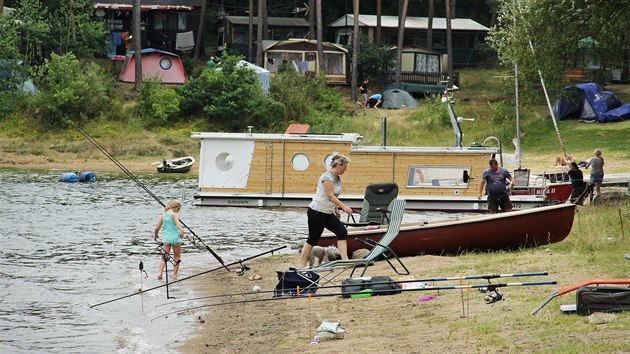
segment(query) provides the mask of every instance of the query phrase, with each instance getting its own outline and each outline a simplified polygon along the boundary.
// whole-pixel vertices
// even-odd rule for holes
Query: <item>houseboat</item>
[[[199,190],[195,196],[196,204],[206,206],[281,207],[306,207],[314,194],[319,176],[328,169],[334,152],[346,155],[351,159],[350,168],[342,175],[343,189],[340,199],[351,207],[360,208],[367,184],[379,182],[395,182],[399,187],[398,198],[407,199],[406,209],[412,210],[480,211],[487,209],[487,199],[478,200],[477,195],[483,170],[488,167],[488,159],[496,157],[499,152],[497,147],[461,147],[461,143],[451,147],[361,146],[362,137],[355,133],[323,135],[315,134],[276,134],[195,132],[190,136],[200,140]],[[516,209],[525,209],[547,204],[546,195],[533,193],[526,195],[513,195],[511,199]]]

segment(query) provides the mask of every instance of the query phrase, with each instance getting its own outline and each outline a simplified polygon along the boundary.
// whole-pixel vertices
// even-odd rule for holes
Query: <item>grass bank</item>
[[[313,129],[315,133],[355,132],[363,135],[365,144],[381,144],[381,117],[387,117],[387,145],[422,146],[453,146],[454,137],[444,105],[432,99],[419,99],[422,108],[415,110],[365,110],[350,100],[349,88],[334,87],[330,90],[339,90],[344,98],[345,114],[338,117],[330,117]],[[90,122],[84,129],[122,161],[142,165],[165,158],[198,154],[198,141],[190,139],[190,132],[212,130],[209,126],[194,118],[170,127],[151,130],[144,129],[134,115],[134,94],[126,84],[120,87],[125,93],[119,119]],[[0,167],[64,168],[78,162],[89,168],[89,164],[96,164],[98,168],[116,170],[115,165],[107,166],[105,157],[80,135],[74,131],[42,132],[32,118],[23,117],[0,120]],[[503,79],[509,74],[506,70],[470,69],[461,72],[461,89],[455,93],[455,111],[460,116],[476,120],[462,122],[465,147],[474,142],[482,142],[489,136],[498,137],[506,154],[515,152],[511,140],[515,134],[513,97],[508,91],[511,83]],[[595,148],[603,149],[607,172],[630,172],[630,151],[627,147],[627,138],[630,134],[630,121],[605,124],[595,123],[589,124],[568,120],[558,122],[560,134],[567,152],[580,160],[590,157]],[[522,154],[523,166],[538,172],[553,170],[555,156],[563,153],[541,92],[535,103],[523,104],[521,108]],[[624,102],[630,102],[630,86],[611,85],[607,88],[617,93]]]

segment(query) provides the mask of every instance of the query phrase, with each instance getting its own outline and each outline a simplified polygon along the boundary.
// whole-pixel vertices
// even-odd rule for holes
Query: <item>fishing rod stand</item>
[[[181,259],[176,262],[172,256],[163,249],[163,243],[159,243],[157,247],[161,254],[162,259],[165,263],[165,268],[166,294],[167,300],[170,299],[175,299],[175,297],[170,296],[169,292],[168,265],[170,262],[174,267],[180,264],[181,263]]]

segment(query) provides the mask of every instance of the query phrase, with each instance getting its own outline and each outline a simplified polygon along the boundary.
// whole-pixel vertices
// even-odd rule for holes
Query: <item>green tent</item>
[[[382,108],[396,109],[405,108],[410,108],[412,109],[419,108],[417,101],[406,91],[398,89],[390,89],[383,92],[383,99]]]

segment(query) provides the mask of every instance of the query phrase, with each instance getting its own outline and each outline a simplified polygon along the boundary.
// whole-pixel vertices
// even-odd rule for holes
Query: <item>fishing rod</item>
[[[397,293],[419,291],[466,289],[484,289],[490,291],[495,291],[499,288],[505,287],[522,286],[553,285],[558,283],[555,281],[538,281],[534,282],[505,283],[491,284],[454,285],[444,286],[434,286],[421,288],[407,289],[388,289],[378,290],[368,289],[370,292],[362,291],[339,293],[316,294],[314,295],[308,294],[309,298],[340,296],[350,296],[355,295],[368,297],[374,295],[385,294],[383,295],[391,294],[392,291],[396,291]],[[304,299],[305,296],[290,296],[286,297],[280,297],[259,299],[232,301],[202,305],[170,312],[151,319],[151,321],[171,315],[187,311],[211,307],[235,304],[255,303],[260,302],[285,300],[294,299]]]
[[[554,297],[560,296],[578,289],[581,287],[594,284],[630,284],[630,279],[618,278],[593,278],[578,283],[553,292],[540,304],[530,313],[533,315],[539,311],[551,301]]]
[[[144,290],[138,291],[138,292],[126,295],[90,306],[90,308],[94,308],[103,305],[117,301],[137,295],[142,294],[149,291],[157,289],[186,280],[202,275],[216,271],[228,266],[236,265],[249,260],[271,253],[272,254],[282,249],[287,247],[286,245],[284,246],[278,247],[249,257],[234,261],[223,266],[216,267],[206,271],[186,277],[179,279],[175,281],[157,286]]]
[[[459,280],[486,279],[490,285],[490,279],[513,277],[542,276],[548,275],[548,272],[534,272],[530,273],[497,274],[491,275],[469,275],[463,276],[441,277],[395,281],[371,282],[368,285],[387,285],[413,283],[446,281]],[[188,299],[184,299],[156,305],[155,308],[176,303],[201,300],[213,298],[239,296],[282,292],[290,290],[295,291],[296,288],[288,288],[284,289],[278,289],[266,291],[255,291],[235,293],[225,294],[221,294],[206,296]],[[341,285],[319,286],[312,288],[317,290],[321,289],[344,288],[361,284],[353,284],[351,285]]]
[[[91,143],[136,183],[163,207],[166,205],[145,185],[119,161],[112,155],[97,141],[81,128],[74,124],[71,125],[84,137]],[[216,260],[228,270],[229,270],[220,256],[211,248],[189,227],[180,219],[180,223],[193,235],[194,239],[190,239],[186,234],[187,239],[194,245],[196,245],[195,239],[201,243],[213,256]]]

